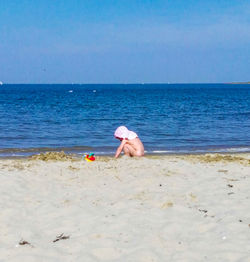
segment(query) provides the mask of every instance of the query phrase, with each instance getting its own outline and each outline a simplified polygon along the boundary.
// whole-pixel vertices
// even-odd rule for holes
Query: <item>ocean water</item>
[[[97,154],[113,154],[120,141],[114,139],[113,133],[118,126],[123,125],[136,132],[144,143],[146,151],[150,153],[228,152],[250,152],[250,85],[216,84],[174,84],[86,85],[4,85],[0,85],[0,156],[12,156],[27,155],[50,150],[63,150],[80,154],[86,152],[93,152]]]

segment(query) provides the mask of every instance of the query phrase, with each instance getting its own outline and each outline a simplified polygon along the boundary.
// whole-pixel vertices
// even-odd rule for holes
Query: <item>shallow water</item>
[[[202,84],[165,84],[159,85],[153,84],[139,85],[1,85],[0,90],[0,155],[28,155],[36,152],[62,149],[67,152],[94,152],[98,154],[106,154],[114,152],[118,142],[113,136],[115,129],[120,125],[124,125],[137,133],[145,145],[147,152],[163,153],[180,152],[243,152],[250,151],[250,85]]]

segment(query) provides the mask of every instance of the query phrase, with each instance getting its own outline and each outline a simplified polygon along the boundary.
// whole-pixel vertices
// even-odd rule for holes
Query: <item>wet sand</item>
[[[36,156],[31,159],[10,159],[0,160],[0,188],[1,192],[0,205],[1,209],[0,222],[0,261],[127,261],[145,262],[152,261],[214,261],[248,261],[250,252],[250,154],[227,154],[152,156],[140,158],[131,158],[123,157],[116,159],[109,157],[97,157],[96,162],[87,162],[67,155],[54,153]]]

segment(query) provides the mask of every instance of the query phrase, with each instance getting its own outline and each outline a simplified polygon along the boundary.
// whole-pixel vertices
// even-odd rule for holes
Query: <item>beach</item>
[[[1,214],[0,219],[0,261],[87,261],[122,261],[126,262],[173,261],[220,261],[249,261],[250,249],[249,243],[250,239],[250,153],[238,154],[172,155],[155,155],[138,158],[130,158],[123,156],[117,160],[111,157],[97,157],[96,161],[90,162],[62,155],[58,157],[48,156],[18,159],[0,159]]]

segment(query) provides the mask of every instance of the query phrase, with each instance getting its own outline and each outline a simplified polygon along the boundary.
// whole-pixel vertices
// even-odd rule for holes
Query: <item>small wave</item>
[[[171,152],[175,152],[171,150],[153,150],[152,153],[155,153],[158,154],[159,153],[165,154],[165,153],[171,153]],[[145,151],[147,153],[148,151]],[[149,152],[151,152],[149,151]]]
[[[145,151],[145,153],[154,154],[183,154],[202,153],[246,153],[250,152],[250,147],[246,146],[244,147],[225,147],[211,148],[205,147],[207,148],[173,148],[170,150],[149,150]]]
[[[217,152],[222,152],[235,153],[246,152],[250,152],[250,147],[239,147],[237,148],[229,148],[217,150]]]
[[[58,151],[73,152],[86,151],[93,150],[93,148],[88,146],[76,146],[72,147],[54,147],[56,148],[48,147],[30,148],[4,148],[0,149],[0,154],[17,154],[17,153],[21,154],[25,154],[41,152],[54,152]]]

